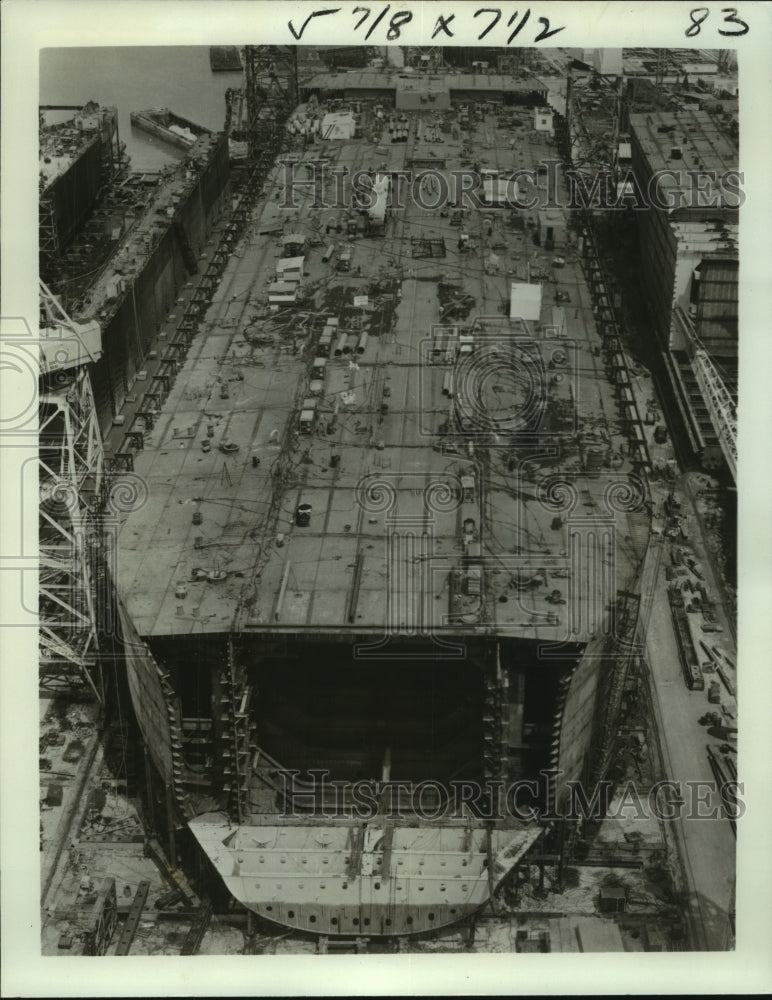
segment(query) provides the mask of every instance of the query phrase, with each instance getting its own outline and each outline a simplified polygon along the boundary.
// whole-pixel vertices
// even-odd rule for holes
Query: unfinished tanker
[[[125,444],[148,495],[121,523],[116,584],[131,694],[146,746],[163,785],[234,898],[269,921],[324,935],[406,935],[446,926],[478,911],[560,814],[572,781],[592,782],[607,771],[636,626],[640,573],[648,538],[646,448],[613,318],[584,234],[558,209],[543,233],[537,208],[543,161],[561,184],[553,134],[534,121],[547,91],[537,80],[433,75],[422,82],[389,73],[356,73],[312,79],[290,121],[289,154],[277,158],[198,326],[178,330],[176,376],[160,387],[151,425]],[[475,192],[453,189],[469,166],[485,179]]]

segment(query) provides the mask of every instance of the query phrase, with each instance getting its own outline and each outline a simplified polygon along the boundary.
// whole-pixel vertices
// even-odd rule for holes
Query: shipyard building
[[[655,325],[654,331],[665,357],[676,398],[683,413],[692,445],[707,466],[728,463],[734,476],[736,467],[735,446],[725,431],[726,415],[736,403],[738,341],[738,213],[740,197],[737,148],[727,133],[707,111],[633,113],[630,119],[633,172],[644,190],[656,189],[655,205],[639,215],[642,275]],[[730,398],[725,399],[700,359],[706,355],[719,375]]]

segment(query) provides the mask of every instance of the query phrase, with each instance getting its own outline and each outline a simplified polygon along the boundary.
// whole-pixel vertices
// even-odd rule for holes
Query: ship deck
[[[58,107],[53,109],[42,109],[45,124],[40,133],[39,174],[45,192],[60,177],[64,175],[92,143],[99,140],[99,114],[87,113],[86,109]],[[62,116],[67,116],[62,120],[56,120]]]
[[[282,207],[283,167],[275,166],[172,389],[135,459],[135,471],[148,482],[148,502],[123,522],[119,542],[119,591],[141,636],[150,637],[245,631],[307,631],[330,636],[395,633],[416,636],[470,630],[550,641],[585,640],[595,633],[615,588],[630,586],[644,553],[649,518],[608,500],[630,471],[626,431],[599,352],[600,342],[575,244],[548,250],[534,245],[531,227],[513,225],[510,209],[465,210],[461,228],[476,249],[461,254],[453,214],[417,206],[404,189],[404,208],[393,211],[384,236],[348,237],[325,229],[348,215],[344,208],[313,208],[313,188],[296,186],[297,209]],[[374,119],[366,121],[362,138],[312,144],[299,157],[307,161],[327,158],[338,167],[394,170],[442,159],[446,177],[453,169],[528,169],[557,156],[552,138],[525,125],[499,127],[491,111],[454,139],[431,113],[410,113],[408,142],[392,144],[386,132],[373,142]],[[363,354],[329,355],[312,433],[300,432],[300,413],[308,396],[318,332],[330,316],[357,338],[370,330]],[[306,236],[304,274],[297,306],[271,313],[266,302],[286,232]],[[539,321],[507,323],[510,286],[542,275]],[[437,326],[471,327],[477,325],[472,359],[433,353]],[[572,572],[577,533],[607,538],[597,563]],[[609,460],[599,473],[583,474],[582,447],[600,447]],[[413,257],[418,240],[445,240],[445,257]],[[450,299],[474,297],[468,316],[442,319]],[[537,432],[528,438],[526,416],[546,398]],[[296,525],[297,507],[311,505],[308,526]],[[336,260],[351,251],[351,271],[336,272]],[[551,326],[556,305],[562,306],[563,332]],[[436,198],[436,179],[422,189],[427,200]],[[456,399],[444,394],[450,373]],[[336,248],[330,262],[322,259],[331,243]],[[471,419],[453,419],[458,406]],[[535,226],[536,212],[520,214]]]

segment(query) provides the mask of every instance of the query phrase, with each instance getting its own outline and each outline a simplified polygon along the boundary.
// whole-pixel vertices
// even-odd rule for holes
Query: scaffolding
[[[94,321],[83,326],[74,323],[41,280],[39,475],[39,682],[42,691],[73,693],[79,690],[95,695],[100,704],[105,701],[98,642],[98,596],[104,580],[99,512],[104,488],[104,455],[87,364],[101,354],[99,325]]]
[[[614,620],[613,636],[610,641],[610,666],[602,687],[602,723],[593,744],[593,756],[591,768],[594,783],[607,779],[611,766],[618,755],[617,739],[624,693],[631,667],[636,659],[639,649],[635,639],[638,632],[641,601],[641,594],[619,590],[613,610]]]
[[[60,250],[59,238],[54,206],[50,191],[45,191],[40,193],[39,206],[39,253],[44,259],[59,255]]]

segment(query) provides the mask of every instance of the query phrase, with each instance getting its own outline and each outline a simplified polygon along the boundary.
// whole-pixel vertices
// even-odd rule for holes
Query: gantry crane
[[[103,582],[99,517],[105,485],[104,452],[96,414],[88,366],[101,356],[101,329],[95,320],[80,325],[71,319],[48,287],[40,280],[39,483],[39,677],[41,690],[72,692],[74,688],[87,688],[104,704],[104,688],[98,645],[99,602]]]
[[[281,128],[297,104],[298,98],[298,71],[297,50],[296,46],[245,46],[245,86],[248,114],[249,146],[250,159],[255,162],[272,142],[276,131]]]

